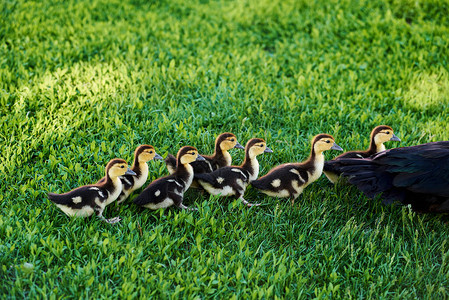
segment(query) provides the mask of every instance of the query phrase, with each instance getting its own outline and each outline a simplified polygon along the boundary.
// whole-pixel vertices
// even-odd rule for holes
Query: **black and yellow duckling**
[[[380,125],[373,129],[370,135],[370,145],[368,149],[364,151],[350,151],[337,156],[334,160],[345,158],[366,158],[377,153],[386,150],[384,143],[388,141],[401,141],[394,133],[392,127],[385,125]],[[334,165],[325,162],[323,171],[326,176],[330,182],[335,183],[339,180],[341,173]]]
[[[129,195],[134,191],[140,188],[144,185],[148,178],[149,170],[147,162],[154,159],[164,159],[158,154],[157,154],[153,146],[149,145],[142,145],[137,147],[134,153],[134,161],[131,169],[136,175],[126,175],[120,176],[121,181],[123,185],[123,189],[118,198],[116,203],[118,205],[128,198]],[[104,176],[98,183],[103,183],[106,179]]]
[[[63,194],[48,193],[48,198],[53,202],[66,214],[69,216],[88,217],[95,213],[99,218],[108,223],[115,223],[120,221],[119,216],[111,219],[105,219],[102,215],[105,207],[117,199],[121,193],[123,185],[120,180],[119,176],[128,175],[136,175],[136,173],[129,169],[125,160],[121,159],[113,159],[107,164],[106,169],[105,181],[90,185],[83,186]]]
[[[405,205],[410,205],[414,211],[426,213],[449,213],[449,140],[424,144],[416,146],[395,148],[378,153],[366,159],[359,159],[347,158],[330,162],[342,171],[344,176],[348,176],[349,183],[354,185],[368,196],[373,199],[380,195],[384,204],[399,202]]]
[[[312,139],[312,147],[310,156],[305,162],[299,163],[288,163],[280,165],[270,170],[267,174],[251,183],[251,185],[265,194],[280,198],[290,198],[293,205],[296,198],[303,192],[304,188],[316,180],[321,176],[325,159],[323,152],[330,149],[342,151],[343,149],[335,143],[334,139],[331,135],[325,134],[319,134]]]
[[[183,205],[183,194],[190,186],[192,182],[194,174],[193,167],[189,164],[194,161],[201,161],[205,159],[197,153],[198,152],[196,148],[189,146],[184,146],[178,151],[176,169],[174,173],[168,176],[160,178],[152,182],[134,199],[134,203],[137,205],[154,210],[161,208],[165,208],[174,205],[182,209],[190,209]]]
[[[257,178],[259,173],[259,164],[257,159],[257,155],[267,152],[274,152],[266,146],[266,142],[262,139],[254,138],[249,140],[245,148],[245,158],[243,163],[239,166],[227,166],[216,170],[210,173],[195,174],[195,179],[198,181],[199,185],[209,193],[213,195],[230,196],[234,196],[248,206],[258,205],[260,204],[251,204],[243,198],[247,185]]]
[[[234,134],[226,132],[221,134],[216,138],[215,143],[215,149],[213,155],[200,155],[206,159],[203,161],[195,161],[191,163],[195,174],[204,173],[209,173],[218,169],[226,166],[230,166],[232,162],[232,158],[228,151],[229,150],[235,148],[244,149],[244,147],[238,142],[236,137]],[[165,160],[167,168],[170,174],[173,174],[175,170],[177,160],[172,154],[168,154]]]

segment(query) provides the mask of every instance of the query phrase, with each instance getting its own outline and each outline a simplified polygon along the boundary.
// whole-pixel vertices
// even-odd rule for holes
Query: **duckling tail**
[[[261,181],[263,180],[257,179],[251,182],[251,186],[252,186],[257,189],[262,189],[264,187],[264,183]]]
[[[63,195],[52,193],[48,193],[48,198],[53,202],[56,204],[66,204],[67,202],[67,197],[66,197]]]

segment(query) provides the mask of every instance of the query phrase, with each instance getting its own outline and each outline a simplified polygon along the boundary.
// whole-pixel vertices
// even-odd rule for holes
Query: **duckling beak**
[[[264,153],[273,153],[273,151],[268,147],[266,147],[264,151]]]
[[[341,151],[343,151],[343,150],[340,146],[335,143],[334,143],[330,149]]]
[[[237,142],[235,146],[234,147],[234,148],[243,149],[245,148],[241,145],[241,144]]]
[[[205,161],[205,158],[200,155],[198,155],[196,159],[196,161]]]
[[[152,159],[155,160],[161,160],[164,158],[162,156],[156,153],[154,158]]]
[[[400,142],[402,140],[399,138],[394,134],[393,135],[390,139],[390,141],[396,141]]]
[[[136,173],[129,168],[128,168],[126,172],[125,171],[125,175],[138,175]]]

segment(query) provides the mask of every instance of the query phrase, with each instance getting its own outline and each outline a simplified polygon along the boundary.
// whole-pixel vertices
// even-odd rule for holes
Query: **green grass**
[[[189,143],[204,153],[211,153],[215,136],[224,131],[234,132],[242,144],[252,137],[265,138],[274,152],[260,157],[261,175],[279,163],[304,160],[308,154],[310,137],[321,132],[331,133],[345,150],[367,147],[369,131],[378,124],[390,124],[406,146],[448,139],[449,92],[449,4],[448,0],[322,1],[255,0],[243,1],[107,1],[3,1],[0,6],[0,298],[97,298],[101,297],[228,298],[425,298],[449,298],[449,232],[445,217],[413,214],[407,207],[385,206],[362,196],[355,188],[329,185],[324,177],[306,189],[292,208],[287,201],[262,196],[249,187],[245,199],[265,205],[248,209],[229,199],[210,198],[189,190],[185,204],[199,207],[199,212],[180,211],[175,208],[154,212],[137,208],[129,201],[116,212],[114,204],[106,209],[105,217],[122,216],[120,225],[112,226],[95,219],[70,219],[46,198],[47,192],[64,192],[80,185],[92,183],[103,176],[105,163],[117,156],[131,161],[135,146],[149,142],[164,156]],[[167,174],[162,162],[150,162],[150,180]],[[241,163],[243,152],[233,151],[234,163]]]

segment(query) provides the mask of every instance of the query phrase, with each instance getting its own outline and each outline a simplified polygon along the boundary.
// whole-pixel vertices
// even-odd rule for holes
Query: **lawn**
[[[343,298],[432,299],[449,297],[449,233],[447,217],[412,213],[407,207],[385,206],[364,196],[353,187],[329,184],[324,176],[305,190],[292,208],[289,201],[266,197],[249,187],[244,198],[263,206],[247,208],[237,201],[206,196],[190,189],[185,196],[185,205],[199,207],[199,212],[181,211],[175,208],[157,211],[141,210],[129,200],[116,210],[115,203],[105,209],[105,217],[122,216],[122,222],[111,226],[94,217],[87,219],[70,219],[46,198],[48,192],[63,192],[101,179],[107,161],[118,156],[132,163],[134,149],[141,144],[152,144],[163,157],[185,145],[196,146],[201,153],[212,153],[215,136],[224,131],[234,132],[242,144],[252,137],[264,138],[273,152],[260,156],[261,176],[277,164],[303,160],[308,156],[311,136],[329,132],[345,150],[367,148],[370,129],[383,123],[392,126],[402,143],[390,142],[387,147],[404,146],[449,139],[449,0],[315,1],[303,0],[173,1],[113,0],[73,1],[4,1],[0,5],[0,298],[213,298]],[[150,180],[168,174],[163,162],[150,162]],[[232,150],[235,164],[243,160],[242,150]],[[330,159],[340,153],[330,150],[325,156]]]

